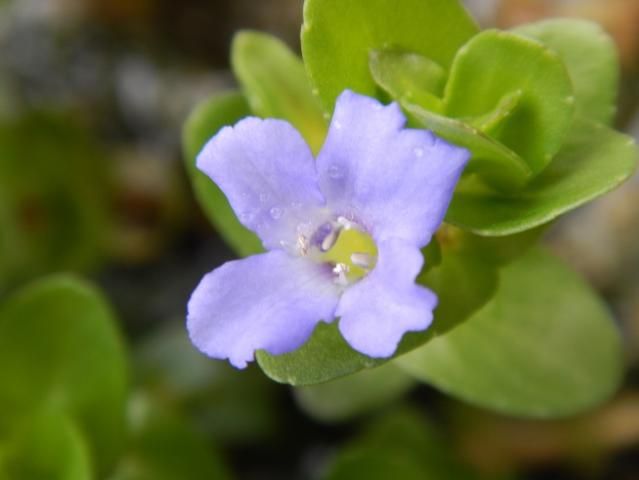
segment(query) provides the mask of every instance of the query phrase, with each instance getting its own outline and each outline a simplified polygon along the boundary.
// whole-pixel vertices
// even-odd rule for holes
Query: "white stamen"
[[[342,216],[341,216],[337,218],[337,224],[342,228],[345,230],[349,230],[354,227],[355,224],[346,218]]]
[[[343,286],[348,286],[348,280],[346,276],[349,270],[348,266],[342,263],[337,263],[333,269],[333,272],[336,276],[335,281],[338,285]]]
[[[332,248],[335,244],[338,238],[341,228],[333,228],[330,232],[323,240],[320,247],[323,252],[326,252]]]
[[[374,260],[373,256],[367,253],[353,253],[350,258],[352,263],[357,266],[366,269],[370,269],[373,265]]]

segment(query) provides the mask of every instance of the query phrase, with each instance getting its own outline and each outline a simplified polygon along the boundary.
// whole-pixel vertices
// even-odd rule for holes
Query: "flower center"
[[[356,282],[365,276],[374,268],[377,258],[377,248],[371,236],[356,224],[341,217],[336,221],[324,224],[316,233],[313,238],[311,255],[319,262],[331,265],[336,283],[346,286]]]

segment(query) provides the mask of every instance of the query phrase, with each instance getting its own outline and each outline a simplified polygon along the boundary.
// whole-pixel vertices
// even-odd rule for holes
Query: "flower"
[[[405,332],[424,330],[430,325],[438,299],[434,293],[414,282],[424,263],[420,249],[427,245],[443,219],[456,184],[469,157],[469,151],[449,144],[425,130],[404,128],[406,120],[396,102],[386,106],[373,99],[345,90],[338,99],[325,142],[316,160],[298,132],[285,120],[245,118],[232,127],[225,127],[207,143],[197,158],[197,166],[221,187],[242,224],[259,235],[267,252],[227,263],[204,276],[189,300],[187,322],[190,338],[202,352],[214,358],[228,359],[233,366],[243,369],[260,348],[274,355],[290,352],[304,344],[320,321],[330,322],[339,317],[338,329],[352,348],[371,357],[391,357]]]

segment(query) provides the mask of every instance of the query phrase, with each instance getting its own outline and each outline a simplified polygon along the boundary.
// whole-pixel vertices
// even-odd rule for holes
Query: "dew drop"
[[[338,130],[340,130],[342,128],[342,124],[337,120],[336,119],[333,123],[334,128]]]
[[[269,212],[271,217],[275,220],[277,220],[281,217],[283,212],[282,211],[281,209],[277,207],[272,207]]]
[[[329,177],[333,179],[338,179],[342,177],[343,173],[340,167],[336,165],[333,165],[329,167],[328,172]]]
[[[413,151],[416,157],[422,157],[424,154],[424,149],[420,147],[415,147]]]
[[[243,223],[247,223],[250,222],[254,219],[255,215],[253,212],[249,211],[244,211],[246,212],[242,212],[239,214],[239,218]]]
[[[267,193],[260,193],[259,197],[260,201],[264,203],[264,202],[268,201],[269,197],[269,194]]]

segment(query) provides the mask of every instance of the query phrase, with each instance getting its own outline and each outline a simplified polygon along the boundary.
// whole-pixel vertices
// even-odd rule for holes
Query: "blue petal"
[[[442,221],[460,175],[469,157],[469,151],[448,144],[426,130],[404,129],[405,117],[396,103],[384,106],[375,100],[346,90],[338,99],[326,141],[317,159],[321,190],[332,210],[363,225],[376,240],[394,237],[410,241],[419,246],[425,246]]]
[[[239,219],[245,226],[258,234],[267,249],[278,249],[285,245],[294,245],[297,237],[296,229],[301,224],[318,217],[317,211],[325,202],[319,190],[314,160],[311,151],[298,132],[288,123],[280,120],[249,117],[239,122],[233,127],[225,127],[209,141],[197,158],[197,166],[222,188]],[[315,225],[306,227],[311,230]]]
[[[214,358],[229,359],[231,364],[242,369],[253,359],[255,350],[263,349],[272,354],[286,353],[299,347],[308,339],[317,323],[322,320],[332,321],[339,294],[338,288],[333,281],[330,268],[312,262],[306,259],[292,257],[281,251],[274,251],[226,263],[204,277],[191,296],[188,306],[187,326],[192,342],[204,353]]]
[[[437,297],[433,292],[413,283],[423,264],[423,258],[419,249],[404,240],[390,239],[378,243],[378,263],[368,275],[345,291],[337,307],[336,315],[340,317],[339,328],[346,341],[355,349],[371,357],[386,358],[393,354],[405,332],[425,330],[431,323],[433,318],[433,310],[437,304]]]

